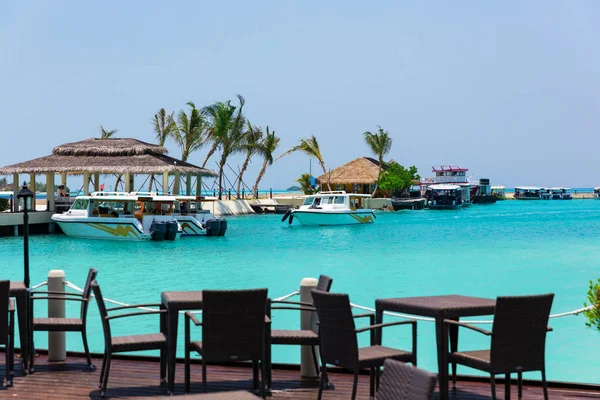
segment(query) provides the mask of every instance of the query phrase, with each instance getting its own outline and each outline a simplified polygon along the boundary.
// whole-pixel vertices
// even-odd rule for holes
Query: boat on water
[[[473,204],[492,204],[496,203],[497,199],[492,193],[490,184],[489,179],[483,179],[483,178],[479,180],[479,184],[474,194],[471,196]]]
[[[426,193],[427,204],[431,210],[456,210],[467,206],[466,205],[463,197],[465,192],[465,187],[453,184],[437,184],[428,186]]]
[[[227,229],[227,220],[223,218],[217,218],[208,210],[203,209],[202,202],[207,200],[206,198],[193,196],[187,196],[175,195],[175,202],[174,217],[180,223],[182,230],[182,236],[224,236]]]
[[[540,200],[542,197],[542,191],[544,191],[544,188],[532,186],[517,186],[514,190],[514,199],[519,200]]]
[[[304,196],[304,203],[298,208],[287,211],[282,218],[282,222],[289,218],[289,225],[296,219],[301,225],[314,226],[325,226],[340,225],[363,224],[374,223],[376,217],[373,210],[363,208],[363,199],[372,197],[371,195],[346,193],[345,191],[324,191],[317,194]]]
[[[505,192],[506,188],[503,186],[492,186],[491,189],[491,195],[495,197],[497,201],[498,200],[506,200],[506,196]]]
[[[470,181],[468,175],[467,177],[468,168],[462,168],[457,166],[444,165],[437,167],[432,167],[433,177],[424,179],[421,181],[422,190],[427,194],[428,191],[435,195],[436,190],[428,190],[433,185],[450,185],[459,186],[461,190],[460,198],[461,200],[461,207],[466,207],[472,205],[472,197],[475,196],[479,188],[478,183]]]
[[[161,196],[139,195],[135,193],[105,192],[95,192],[88,196],[78,196],[68,211],[52,215],[51,219],[58,224],[62,231],[67,235],[80,238],[97,239],[128,240],[138,241],[145,240],[161,241],[166,240],[176,240],[180,238],[182,230],[174,215],[175,201],[174,196]]]
[[[568,192],[571,188],[557,187],[551,188],[546,188],[542,190],[541,194],[541,198],[545,200],[570,200],[573,198],[572,194]]]
[[[600,199],[600,187],[595,187],[593,191],[593,195],[595,199]]]

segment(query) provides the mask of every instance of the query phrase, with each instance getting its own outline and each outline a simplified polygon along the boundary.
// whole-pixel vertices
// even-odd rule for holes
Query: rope
[[[110,303],[115,304],[121,306],[132,306],[129,304],[110,299],[104,297],[104,301]],[[68,281],[65,281],[64,284],[69,287],[81,293],[83,293],[83,289],[80,288],[72,283]],[[135,307],[135,308],[146,311],[155,311],[157,310],[151,308],[145,307]],[[94,295],[89,296],[94,298]]]
[[[32,287],[31,286],[31,290],[33,290],[43,286],[47,285],[47,281],[44,281],[39,284]]]
[[[274,301],[282,301],[299,294],[299,291],[295,291],[287,295],[274,299]]]

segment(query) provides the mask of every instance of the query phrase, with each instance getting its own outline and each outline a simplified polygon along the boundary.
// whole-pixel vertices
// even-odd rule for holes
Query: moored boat
[[[465,187],[453,184],[438,184],[434,185],[431,185],[427,188],[426,197],[429,208],[435,210],[456,210],[466,206],[464,199],[465,191]]]
[[[506,200],[506,196],[505,192],[506,188],[503,186],[492,186],[491,189],[491,195],[495,197],[498,200]]]
[[[151,240],[158,241],[179,239],[182,232],[181,227],[174,217],[175,198],[171,196],[141,196],[136,194],[113,192],[95,192],[88,196],[78,196],[68,211],[52,215],[51,219],[56,222],[64,233],[70,236],[81,238],[123,240]]]
[[[596,199],[600,199],[600,187],[595,187],[593,193],[594,198]]]
[[[223,218],[217,218],[208,210],[202,209],[202,202],[205,198],[193,196],[184,196],[179,195],[174,196],[176,201],[175,206],[174,217],[180,223],[182,230],[182,236],[224,236],[227,229],[227,220]]]
[[[479,184],[475,192],[471,197],[473,204],[491,204],[496,203],[496,197],[492,195],[491,188],[489,183],[489,179],[480,179]]]
[[[364,198],[370,198],[370,195],[356,194],[349,194],[344,191],[324,191],[317,194],[304,196],[304,203],[297,209],[290,210],[283,215],[282,222],[289,218],[289,225],[296,219],[301,225],[316,226],[347,225],[374,223],[375,217],[373,210],[362,208]]]
[[[543,192],[544,188],[537,187],[533,186],[519,186],[515,188],[514,195],[514,199],[521,200],[540,200]]]

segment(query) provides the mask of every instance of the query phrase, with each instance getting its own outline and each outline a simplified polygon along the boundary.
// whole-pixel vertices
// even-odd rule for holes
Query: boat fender
[[[281,221],[284,222],[285,222],[286,219],[290,216],[291,212],[291,210],[287,210],[284,214]]]

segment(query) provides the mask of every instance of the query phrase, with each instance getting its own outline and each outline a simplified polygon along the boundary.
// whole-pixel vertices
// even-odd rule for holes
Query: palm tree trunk
[[[214,153],[215,152],[218,145],[217,143],[213,143],[213,144],[204,161],[202,165],[201,164],[201,168],[205,168],[205,167],[207,163],[210,158]]]
[[[240,194],[240,192],[242,182],[242,178],[244,173],[247,168],[251,157],[251,153],[248,153],[246,158],[244,162],[238,177],[237,194],[238,198]]]
[[[219,186],[218,199],[222,201],[222,194],[223,190],[222,183],[224,164],[225,165],[227,157],[225,152],[223,152],[219,165]]]
[[[327,173],[324,162],[321,160],[319,160],[321,166],[323,170],[324,174],[328,174]],[[328,190],[331,191],[330,179],[331,177],[329,173],[328,177],[327,186],[328,186]]]
[[[267,160],[265,159],[263,163],[262,167],[260,171],[255,184],[253,187],[253,192],[256,200],[258,197],[258,187],[259,183],[263,177],[266,170],[267,164]]]

